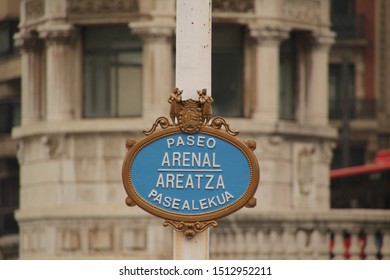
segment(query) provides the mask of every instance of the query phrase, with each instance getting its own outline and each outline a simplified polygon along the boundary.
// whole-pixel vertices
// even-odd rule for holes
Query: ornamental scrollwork
[[[236,130],[234,130],[234,131],[230,129],[230,125],[221,117],[215,117],[212,121],[210,125],[210,126],[214,128],[219,129],[223,126],[225,127],[226,132],[233,136],[236,136],[240,133]]]
[[[71,15],[97,14],[118,13],[133,13],[139,11],[138,0],[67,0],[67,13]]]
[[[26,20],[29,21],[38,19],[44,16],[45,12],[45,6],[44,1],[40,0],[34,0],[32,1],[26,2],[25,6],[26,12]]]
[[[212,4],[213,12],[230,12],[243,13],[254,12],[255,8],[254,0],[243,0],[239,1],[233,0],[214,0]]]
[[[236,136],[240,133],[236,130],[232,130],[224,118],[220,117],[212,118],[212,105],[214,101],[211,96],[207,95],[207,89],[197,90],[199,96],[198,100],[188,99],[190,100],[182,100],[182,89],[174,88],[168,99],[168,103],[170,103],[170,114],[171,122],[165,117],[159,117],[149,130],[144,130],[143,133],[148,136],[155,132],[158,126],[164,129],[173,126],[179,126],[183,132],[191,134],[198,132],[204,125],[216,129],[220,129],[224,127],[227,133],[233,136]]]
[[[152,126],[153,127],[149,130],[144,130],[143,133],[147,136],[151,134],[156,131],[157,127],[160,125],[161,128],[166,128],[170,126],[169,120],[165,117],[159,117]]]
[[[204,231],[211,226],[216,227],[218,225],[216,221],[195,222],[183,222],[167,220],[163,223],[164,227],[169,226],[173,227],[175,231],[182,232],[189,239],[193,238],[196,234]]]
[[[290,0],[284,1],[283,8],[283,14],[286,18],[310,23],[319,23],[321,20],[320,12],[321,14],[321,1],[317,0]]]

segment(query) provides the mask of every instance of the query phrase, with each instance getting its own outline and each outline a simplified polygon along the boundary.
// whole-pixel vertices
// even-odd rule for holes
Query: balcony
[[[364,98],[360,99],[352,99],[344,105],[338,100],[329,100],[329,118],[335,120],[344,118],[353,119],[376,119],[376,100],[373,98]]]
[[[390,259],[390,211],[384,210],[369,210],[355,209],[353,210],[341,210],[309,211],[271,212],[248,216],[232,216],[219,222],[219,227],[211,231],[210,254],[211,259]]]
[[[365,38],[365,25],[366,19],[364,15],[354,15],[342,16],[332,15],[331,22],[331,29],[337,34],[336,36],[337,40],[344,40],[361,39]]]

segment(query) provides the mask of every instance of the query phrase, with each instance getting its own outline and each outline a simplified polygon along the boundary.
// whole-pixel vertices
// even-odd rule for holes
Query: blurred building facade
[[[358,165],[373,161],[377,150],[389,148],[389,94],[386,88],[386,70],[388,58],[386,33],[388,29],[388,24],[386,20],[387,5],[386,1],[373,1],[353,0],[339,1],[333,0],[331,11],[332,28],[337,34],[337,38],[331,52],[329,70],[329,101],[330,107],[329,116],[333,126],[338,128],[340,136],[336,150],[332,168],[337,168]]]
[[[16,141],[12,140],[11,133],[13,127],[20,125],[20,108],[21,86],[21,71],[20,56],[14,43],[13,36],[18,30],[19,14],[19,1],[0,1],[0,259],[7,258],[13,259],[18,257],[19,232],[17,223],[14,218],[14,212],[19,206],[19,166],[16,157],[17,146]]]
[[[247,0],[243,1],[213,0],[213,82],[214,114],[226,117],[232,128],[240,130],[240,138],[256,139],[261,172],[261,182],[257,195],[258,207],[241,211],[220,221],[218,229],[211,229],[211,258],[284,258],[288,259],[307,258],[390,258],[389,212],[385,210],[337,210],[330,207],[329,171],[334,147],[348,148],[365,139],[365,161],[376,148],[389,146],[390,106],[384,106],[390,102],[386,78],[388,51],[385,35],[390,26],[386,19],[390,6],[385,0],[369,1],[347,1],[351,6],[339,7],[327,0]],[[10,226],[10,233],[0,237],[0,242],[18,231],[19,258],[24,259],[83,259],[106,258],[168,259],[172,257],[172,230],[162,227],[162,220],[154,218],[139,209],[129,209],[124,205],[125,193],[120,179],[126,139],[142,137],[141,131],[150,127],[157,117],[169,115],[167,99],[174,86],[174,66],[175,0],[21,0],[20,5],[20,20],[18,33],[8,43],[19,47],[15,56],[11,50],[0,57],[0,69],[7,69],[9,60],[17,65],[14,77],[0,76],[0,99],[11,87],[14,105],[6,105],[12,112],[13,142],[8,129],[1,143],[11,143],[9,155],[4,157],[1,147],[1,162],[7,162],[13,178],[12,189],[19,194],[7,211],[1,203],[1,215],[18,207],[16,217],[19,228]],[[352,88],[350,95],[356,100],[369,100],[381,106],[354,103],[354,110],[368,112],[371,118],[353,118],[347,109],[336,107],[344,103],[346,88]],[[364,32],[350,38],[344,30],[340,26],[360,28],[356,14],[361,10],[366,16]],[[346,11],[354,14],[348,23],[331,26],[337,15]],[[13,16],[5,15],[1,21],[7,22]],[[346,151],[341,161],[352,157]],[[343,137],[338,139],[337,127]]]

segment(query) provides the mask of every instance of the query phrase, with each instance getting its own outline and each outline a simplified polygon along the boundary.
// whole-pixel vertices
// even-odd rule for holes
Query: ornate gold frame
[[[209,115],[205,117],[201,112],[201,103],[190,99],[183,102],[179,98],[180,112],[173,112],[176,110],[171,110],[172,123],[165,117],[159,117],[155,122],[150,130],[144,131],[145,137],[139,141],[128,139],[126,145],[128,150],[123,163],[122,170],[122,180],[127,194],[126,203],[129,207],[137,205],[151,214],[166,219],[164,226],[172,226],[175,230],[183,232],[187,237],[191,238],[197,233],[205,230],[210,226],[217,226],[216,219],[226,216],[244,207],[253,207],[257,204],[254,195],[258,187],[260,174],[258,161],[254,153],[256,146],[256,141],[250,140],[245,142],[235,137],[239,131],[232,131],[224,119],[220,117],[216,117],[212,119]],[[236,147],[244,154],[248,161],[250,168],[250,179],[245,193],[235,202],[221,209],[207,213],[194,215],[180,214],[173,213],[159,208],[147,202],[135,191],[130,174],[130,170],[135,157],[141,149],[160,138],[184,132],[185,133],[201,133],[216,137],[225,141]],[[185,118],[193,123],[183,124],[183,112],[195,114]],[[173,92],[179,95],[182,93],[176,88]],[[220,129],[224,126],[225,130]],[[161,129],[157,130],[159,125]],[[201,91],[197,91],[201,95]]]

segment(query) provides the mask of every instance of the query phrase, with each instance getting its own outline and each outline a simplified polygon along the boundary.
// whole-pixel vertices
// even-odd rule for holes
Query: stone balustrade
[[[210,259],[390,259],[390,211],[382,210],[333,210],[318,212],[314,211],[299,211],[263,213],[259,215],[243,215],[237,214],[219,221],[219,226],[211,231],[210,254]]]

